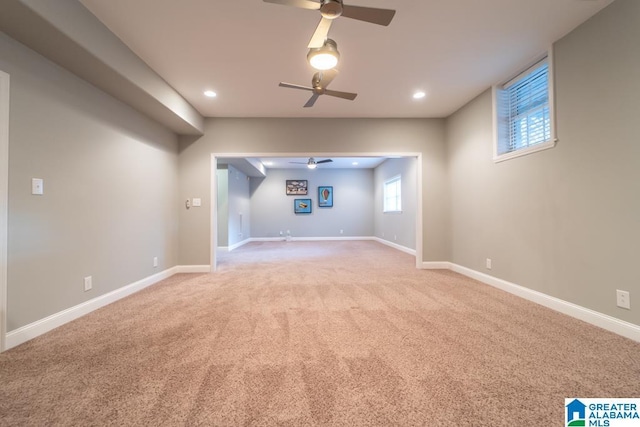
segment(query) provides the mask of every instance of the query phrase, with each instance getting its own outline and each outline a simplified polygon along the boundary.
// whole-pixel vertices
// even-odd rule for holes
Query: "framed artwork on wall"
[[[308,193],[307,187],[308,187],[308,180],[286,180],[286,195],[307,195]]]
[[[294,199],[294,213],[297,214],[310,214],[312,211],[312,200],[310,199]]]
[[[318,207],[333,207],[333,186],[318,186]]]

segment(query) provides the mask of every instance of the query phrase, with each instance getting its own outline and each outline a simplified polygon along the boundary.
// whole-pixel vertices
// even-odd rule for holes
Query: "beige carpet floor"
[[[279,242],[250,244],[222,257],[217,274],[180,274],[0,355],[0,426],[194,425],[211,426],[463,426],[564,425],[564,397],[640,397],[640,344],[615,335],[448,271],[415,270],[413,257],[374,242]]]

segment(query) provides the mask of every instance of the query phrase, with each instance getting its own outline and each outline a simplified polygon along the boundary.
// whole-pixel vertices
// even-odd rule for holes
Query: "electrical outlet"
[[[630,293],[627,291],[620,290],[616,290],[617,304],[618,307],[626,309],[630,309]]]
[[[154,268],[158,267],[158,257],[154,257],[153,260],[153,266]]]
[[[340,234],[342,235],[344,233],[343,229],[340,229]]]
[[[84,290],[85,292],[91,290],[92,288],[92,276],[89,276],[84,278]]]
[[[490,270],[491,268],[492,270],[492,260],[489,258],[487,258],[486,261],[486,268]]]

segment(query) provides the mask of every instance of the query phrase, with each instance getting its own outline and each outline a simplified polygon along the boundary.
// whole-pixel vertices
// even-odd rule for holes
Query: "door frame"
[[[215,272],[217,268],[217,216],[218,218],[217,205],[218,186],[217,181],[217,163],[218,159],[230,158],[241,158],[280,157],[401,157],[412,157],[416,158],[416,213],[415,236],[415,260],[416,268],[421,269],[423,262],[423,168],[422,153],[418,152],[399,152],[395,153],[391,152],[379,153],[366,152],[328,153],[313,153],[306,152],[302,153],[211,153],[211,161],[210,198],[211,202],[210,221],[210,271]]]
[[[10,75],[0,70],[0,352],[5,350],[6,335],[7,309],[7,252],[8,230],[8,203],[9,135],[10,83]]]

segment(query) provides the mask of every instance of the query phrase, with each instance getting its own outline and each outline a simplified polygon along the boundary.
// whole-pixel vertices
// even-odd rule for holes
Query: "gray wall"
[[[236,244],[250,237],[251,223],[251,216],[250,183],[247,175],[230,165],[228,179],[229,195],[228,230],[228,247]]]
[[[395,153],[401,152],[422,153],[423,187],[423,260],[428,261],[440,261],[449,259],[449,198],[446,171],[443,119],[286,119],[210,118],[205,121],[205,135],[201,137],[181,137],[179,161],[180,179],[180,198],[187,198],[189,194],[203,194],[203,210],[180,211],[180,264],[202,265],[210,263],[210,213],[211,153],[240,154],[244,153],[265,154],[299,154],[303,156],[312,154]]]
[[[218,232],[217,239],[217,245],[220,247],[225,247],[229,246],[229,174],[228,165],[218,165],[216,174],[217,176],[217,211],[218,215],[217,222],[217,228]]]
[[[13,330],[176,265],[178,260],[177,137],[169,131],[0,33],[0,69],[11,75],[8,258],[8,308],[7,331]],[[44,196],[33,196],[29,192],[32,177],[44,178]],[[83,277],[93,275],[93,291],[83,292]],[[152,268],[153,256],[159,257],[159,268]]]
[[[456,263],[636,324],[640,324],[640,311],[637,299],[640,294],[640,281],[635,267],[640,252],[640,123],[638,116],[640,61],[640,3],[636,0],[618,0],[555,44],[556,111],[559,142],[556,148],[496,164],[492,162],[491,96],[487,91],[447,120],[448,163],[452,198],[452,261]],[[631,311],[616,308],[615,289],[629,290],[633,299]],[[485,270],[485,258],[493,258],[493,271]]]
[[[328,237],[373,236],[373,171],[369,169],[324,169],[320,166],[317,170],[301,169],[269,169],[266,178],[252,178],[252,196],[251,200],[252,218],[252,237],[278,237],[280,231],[290,230],[292,237]],[[308,196],[287,196],[285,192],[285,183],[287,179],[306,179],[308,183]],[[334,207],[318,208],[318,186],[334,186]],[[294,214],[293,209],[294,200],[300,198],[312,198],[312,214]]]
[[[410,249],[415,249],[417,189],[417,176],[416,172],[417,158],[409,158],[391,159],[387,160],[375,169],[374,174],[375,204],[374,210],[375,224],[375,236]],[[396,176],[401,176],[402,204],[402,213],[383,213],[384,199],[384,182]]]

